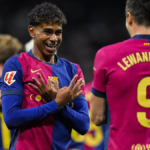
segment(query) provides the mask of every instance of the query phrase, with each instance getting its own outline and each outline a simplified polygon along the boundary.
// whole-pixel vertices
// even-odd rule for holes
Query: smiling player
[[[28,32],[34,41],[33,49],[26,53],[22,53],[19,55],[10,59],[5,63],[3,72],[1,85],[2,89],[2,102],[4,119],[9,129],[16,129],[15,135],[10,145],[10,150],[57,150],[66,150],[71,142],[71,130],[73,129],[81,134],[85,134],[89,128],[89,123],[88,108],[84,93],[84,78],[79,65],[69,62],[68,60],[62,59],[55,55],[62,41],[62,25],[66,23],[66,19],[61,10],[51,3],[45,3],[38,5],[28,14],[29,22]]]

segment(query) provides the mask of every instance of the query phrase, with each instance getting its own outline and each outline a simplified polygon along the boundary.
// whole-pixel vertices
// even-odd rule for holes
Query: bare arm
[[[91,92],[90,99],[90,105],[91,119],[96,126],[99,126],[106,123],[106,118],[105,114],[106,106],[106,99],[101,97],[96,96],[92,93]]]

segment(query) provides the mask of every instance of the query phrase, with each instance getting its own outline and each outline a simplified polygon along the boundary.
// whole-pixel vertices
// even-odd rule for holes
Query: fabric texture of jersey
[[[64,59],[62,59],[57,56],[57,62],[55,65],[50,63],[44,63],[40,61],[35,58],[30,50],[28,53],[22,53],[9,59],[4,67],[1,86],[2,92],[2,98],[8,95],[16,95],[23,96],[22,104],[21,109],[31,108],[39,106],[46,104],[46,101],[42,97],[42,96],[29,86],[28,83],[33,83],[32,77],[34,77],[38,80],[36,73],[40,73],[43,78],[45,83],[47,83],[48,76],[49,77],[58,82],[59,88],[61,88],[65,86],[69,86],[70,82],[76,73],[78,74],[78,78],[84,78],[81,70],[79,65],[71,63]],[[15,135],[11,143],[10,150],[25,150],[29,149],[36,150],[48,150],[46,149],[55,150],[66,150],[70,143],[71,137],[70,138],[72,128],[67,119],[60,114],[58,109],[58,113],[54,113],[54,114],[47,117],[40,121],[30,124],[22,126],[16,130]],[[70,107],[71,109],[75,109],[78,107],[73,105],[79,100],[85,100],[84,91],[84,86],[82,89],[83,91],[81,95],[70,102],[67,107]]]
[[[142,150],[150,147],[150,92],[150,35],[135,35],[134,37],[122,42],[112,45],[104,47],[98,51],[95,58],[94,67],[94,75],[92,92],[97,96],[101,97],[106,98],[108,104],[107,111],[107,128],[105,134],[105,150],[133,150],[140,149]]]

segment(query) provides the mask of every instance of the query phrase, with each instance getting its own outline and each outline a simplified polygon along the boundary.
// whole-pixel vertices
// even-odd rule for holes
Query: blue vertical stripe
[[[71,140],[71,128],[67,120],[65,120],[59,113],[55,115],[55,120],[53,130],[52,137],[53,141],[51,150],[56,150],[61,149],[65,150],[69,147]],[[64,61],[58,58],[59,63],[58,63],[55,65],[51,65],[52,69],[52,76],[58,77],[59,87],[60,88],[65,87],[63,86],[68,86],[70,83],[71,78],[72,80],[72,71],[70,65],[71,64],[68,64]],[[65,133],[65,137],[60,136],[59,134],[63,132],[64,135]]]

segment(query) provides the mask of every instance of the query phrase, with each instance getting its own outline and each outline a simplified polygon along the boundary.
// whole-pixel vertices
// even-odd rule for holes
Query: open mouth
[[[52,45],[52,44],[45,43],[45,45],[49,48],[47,49],[55,50],[56,49],[56,45]]]

